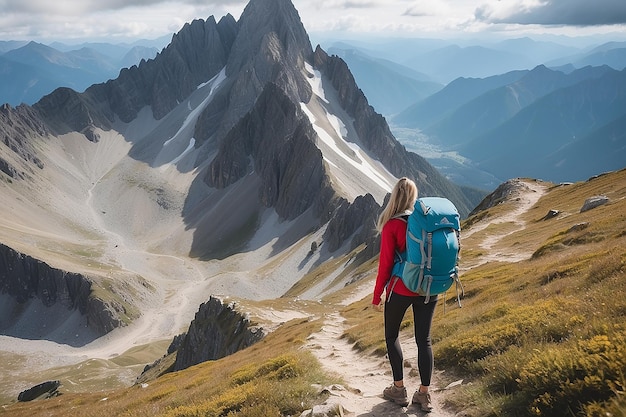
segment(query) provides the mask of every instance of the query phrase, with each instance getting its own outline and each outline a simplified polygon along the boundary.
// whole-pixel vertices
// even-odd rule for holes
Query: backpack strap
[[[386,297],[386,302],[389,302],[389,300],[393,291],[394,288],[400,278],[401,277],[395,276],[395,280],[393,275],[392,277],[393,283],[392,285],[390,280],[387,285],[388,287],[390,283],[391,285],[391,286],[387,292]]]
[[[426,267],[427,269],[431,269],[432,265],[432,239],[433,235],[432,232],[428,232],[427,234],[426,232],[426,247],[427,245]]]
[[[458,272],[458,268],[455,272],[454,277],[456,286],[457,298],[457,302],[460,308],[462,307],[461,303],[461,299],[460,295],[464,296],[464,289],[462,284],[459,278]],[[461,291],[459,293],[459,287]]]
[[[430,289],[432,284],[433,278],[431,275],[427,275],[425,278],[427,283],[426,285],[426,289],[425,298],[424,304],[428,304],[428,303],[430,300]]]

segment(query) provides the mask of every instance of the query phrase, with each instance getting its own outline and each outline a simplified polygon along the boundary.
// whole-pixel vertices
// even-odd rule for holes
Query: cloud
[[[482,5],[476,9],[474,15],[477,20],[492,23],[512,23],[526,25],[536,24],[545,25],[596,26],[626,24],[626,1],[621,0],[527,0],[514,2],[505,0],[501,0],[497,3],[491,3]]]
[[[47,0],[0,0],[0,9],[7,14],[12,13],[19,14],[23,13],[44,14],[49,14],[70,16],[81,15],[89,12],[106,11],[114,11],[134,7],[147,7],[160,5],[168,2],[168,0],[57,0],[53,1]],[[184,5],[199,6],[205,7],[209,6],[223,6],[246,3],[244,0],[178,0],[177,2]]]
[[[120,40],[142,38],[153,39],[179,30],[185,23],[197,18],[206,18],[213,15],[218,18],[232,11],[241,11],[248,0],[54,0],[0,0],[0,39],[24,39],[44,42],[51,39],[58,40]]]
[[[441,1],[435,0],[425,2],[416,2],[402,13],[403,16],[419,17],[440,16],[444,16],[452,12],[454,10],[449,6]]]
[[[331,8],[340,9],[366,9],[380,6],[385,4],[381,2],[373,0],[325,0],[327,1],[322,1],[316,4],[317,9]]]

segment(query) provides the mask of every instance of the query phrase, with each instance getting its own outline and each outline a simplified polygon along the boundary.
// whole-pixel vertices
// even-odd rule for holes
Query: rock
[[[263,330],[252,325],[246,317],[235,310],[235,305],[224,305],[218,298],[210,297],[209,301],[201,305],[184,338],[177,353],[174,370],[178,371],[202,362],[222,358],[248,347],[262,339],[264,335]]]
[[[344,410],[341,404],[336,403],[334,404],[329,404],[315,405],[312,409],[306,410],[301,413],[300,417],[344,417]]]
[[[544,216],[543,220],[547,220],[551,219],[555,217],[560,213],[559,210],[551,209],[553,210],[549,210],[549,212]]]
[[[23,165],[17,167],[9,160],[0,157],[0,171],[14,179],[24,179],[26,176],[23,170],[28,170],[34,172],[36,168],[43,169],[44,165],[37,155],[37,150],[34,139],[38,137],[41,138],[45,137],[49,132],[37,111],[23,104],[14,108],[7,104],[0,106],[0,140],[8,149],[14,153],[17,161],[23,161]]]
[[[583,223],[579,223],[572,226],[568,231],[568,233],[579,231],[586,229],[589,225],[588,221]]]
[[[26,390],[21,392],[18,396],[18,401],[23,402],[31,401],[36,399],[45,395],[44,399],[59,395],[58,389],[61,384],[57,379],[53,381],[47,381],[30,388]]]
[[[484,198],[482,202],[471,211],[469,215],[470,217],[480,212],[496,206],[517,196],[520,192],[529,190],[529,187],[522,181],[518,179],[512,179],[503,183],[499,186],[490,194]]]
[[[587,199],[580,210],[580,213],[587,211],[608,203],[609,202],[609,198],[605,196],[595,196]]]
[[[0,293],[5,293],[12,297],[18,304],[22,304],[33,298],[38,298],[47,308],[57,304],[68,308],[68,312],[78,309],[81,314],[86,316],[89,327],[95,330],[98,335],[104,335],[115,328],[125,325],[120,317],[125,314],[123,307],[112,301],[107,302],[92,296],[92,281],[84,275],[54,268],[39,260],[16,251],[0,243]]]
[[[376,218],[381,208],[370,193],[365,195],[357,197],[352,204],[344,200],[340,207],[337,209],[324,234],[324,241],[327,243],[329,252],[333,252],[343,245],[348,238],[354,236],[350,249],[351,250],[355,248],[360,244],[364,242],[368,243],[373,242],[377,235],[375,228]]]
[[[332,207],[334,195],[324,164],[321,152],[315,143],[316,134],[310,122],[303,112],[296,106],[278,86],[270,83],[265,88],[250,112],[237,123],[224,139],[218,153],[209,166],[205,180],[210,187],[224,188],[236,182],[253,171],[261,178],[259,198],[264,206],[274,208],[281,218],[293,220],[311,207],[318,213],[324,208]]]

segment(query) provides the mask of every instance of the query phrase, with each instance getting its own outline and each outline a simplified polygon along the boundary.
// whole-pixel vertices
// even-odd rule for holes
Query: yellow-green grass
[[[324,400],[320,393],[320,387],[343,381],[332,380],[327,377],[312,354],[301,347],[311,333],[320,329],[321,321],[305,319],[297,319],[288,322],[253,346],[221,360],[205,362],[182,371],[167,374],[145,384],[107,392],[84,394],[65,394],[48,400],[13,404],[0,410],[0,415],[23,416],[81,416],[85,417],[106,416],[234,416],[299,415],[304,410]]]
[[[468,383],[446,395],[446,404],[471,416],[624,416],[626,407],[626,256],[626,170],[577,184],[551,187],[533,208],[521,216],[526,226],[502,238],[496,245],[510,251],[521,245],[533,255],[530,259],[514,263],[490,262],[464,271],[462,278],[466,292],[462,308],[456,308],[450,290],[444,311],[441,301],[437,310],[432,334],[436,368],[445,370],[451,379],[462,378]],[[381,327],[383,318],[368,307],[369,300],[362,300],[343,311],[351,327],[345,334],[363,350],[383,354],[385,349]],[[585,199],[599,194],[608,196],[611,203],[580,214]],[[470,243],[463,241],[463,252],[473,261],[486,253],[476,246],[479,236],[475,235]],[[482,220],[467,222],[475,224],[503,214],[501,204],[496,213],[479,214]],[[559,217],[542,220],[550,209],[560,210]],[[406,315],[405,327],[411,328],[410,315]]]

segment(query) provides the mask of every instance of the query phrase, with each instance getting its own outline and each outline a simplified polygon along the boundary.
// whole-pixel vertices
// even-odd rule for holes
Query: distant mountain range
[[[372,57],[357,49],[353,49],[348,45],[337,44],[327,51],[342,58],[347,64],[370,102],[375,105],[376,110],[386,115],[395,114],[402,111],[415,102],[431,95],[445,86],[441,83],[434,81],[432,77],[414,70],[407,66],[402,65],[386,59]]]
[[[578,181],[605,171],[622,168],[626,162],[623,116],[626,115],[626,70],[617,71],[608,66],[586,67],[567,73],[539,66],[530,71],[520,71],[484,79],[457,79],[437,93],[412,106],[391,120],[400,126],[417,129],[444,149],[453,150],[468,158],[477,166],[501,179],[519,176],[526,176],[555,181]],[[578,141],[606,143],[606,146],[591,147]],[[583,149],[593,150],[582,155],[577,154]],[[570,161],[583,161],[585,164],[575,164]]]
[[[160,49],[157,45],[166,43],[164,39],[148,41],[131,44],[117,44],[87,43],[80,45],[68,45],[57,43],[50,46],[34,42],[2,41],[0,47],[0,102],[13,105],[32,104],[59,87],[67,87],[80,92],[93,84],[115,78],[119,73],[120,69],[139,64],[141,60],[154,58]]]

